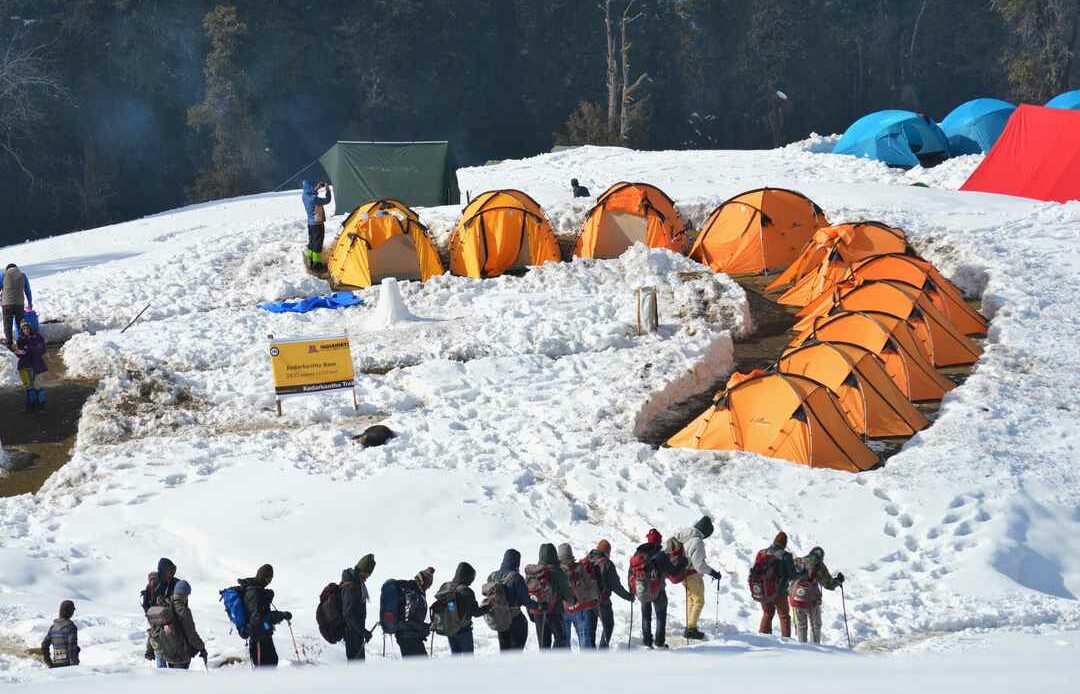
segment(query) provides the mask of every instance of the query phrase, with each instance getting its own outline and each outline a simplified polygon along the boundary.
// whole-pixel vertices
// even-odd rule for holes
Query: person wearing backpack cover
[[[647,534],[646,543],[639,545],[631,558],[628,579],[631,594],[635,596],[640,604],[642,641],[646,648],[667,649],[666,640],[666,618],[668,602],[665,577],[678,576],[687,569],[688,561],[685,556],[680,556],[674,562],[663,550],[661,533],[653,527]],[[652,625],[654,613],[656,627],[654,636]]]
[[[372,638],[372,633],[366,628],[367,608],[369,597],[366,581],[373,574],[376,564],[374,556],[366,553],[352,569],[344,569],[340,584],[341,607],[344,624],[344,640],[347,660],[365,660],[365,644]]]
[[[844,581],[843,573],[839,573],[833,578],[824,563],[824,550],[820,547],[814,547],[807,556],[794,560],[795,577],[789,585],[789,603],[794,612],[797,636],[800,643],[807,643],[808,625],[815,644],[821,644],[821,602],[822,598],[821,587],[831,591],[842,585]]]
[[[142,594],[142,604],[149,627],[147,653],[155,662],[158,668],[188,669],[192,656],[197,655],[206,660],[207,656],[204,643],[197,633],[192,615],[188,606],[188,600],[191,590],[189,583],[176,577],[177,566],[169,559],[164,557],[159,560],[156,573],[150,574],[147,587]]]
[[[507,549],[505,553],[499,569],[491,573],[482,588],[484,606],[488,608],[488,612],[484,615],[488,624],[498,635],[500,651],[524,650],[528,635],[528,621],[521,611],[523,606],[530,610],[538,610],[540,606],[529,594],[526,582],[520,571],[521,554],[515,549]]]
[[[274,627],[283,621],[291,621],[292,616],[291,612],[273,610],[274,591],[267,588],[275,576],[272,565],[265,564],[259,568],[254,577],[239,580],[238,584],[242,591],[243,602],[248,620],[246,628],[250,660],[255,667],[276,667],[279,659],[273,639]]]
[[[566,576],[561,567],[555,546],[550,543],[545,543],[540,546],[537,564],[525,566],[525,576],[529,593],[539,605],[537,609],[529,611],[535,626],[540,649],[561,648],[570,648],[569,635],[564,627],[563,610],[564,602],[573,602],[573,594]]]
[[[381,627],[384,633],[394,635],[402,657],[422,657],[428,655],[424,643],[430,632],[430,626],[426,621],[428,609],[426,598],[426,592],[433,584],[435,568],[427,567],[418,573],[413,580],[399,580],[391,579],[384,583],[381,592],[380,601]]]
[[[674,544],[681,548],[689,564],[685,581],[687,619],[684,637],[689,640],[703,640],[707,637],[698,628],[699,619],[705,604],[705,591],[704,576],[709,576],[718,582],[722,574],[708,564],[704,540],[710,537],[714,530],[711,518],[705,515],[692,526],[679,531],[673,536]]]
[[[77,627],[71,619],[75,611],[74,603],[70,600],[64,600],[59,606],[59,616],[52,624],[41,644],[42,657],[47,667],[52,668],[75,666],[79,665],[79,652]]]
[[[566,575],[574,598],[564,604],[563,624],[568,648],[570,646],[571,630],[576,631],[579,649],[596,649],[595,633],[598,621],[601,590],[601,580],[598,569],[586,558],[579,561],[575,559],[571,546],[567,543],[561,543],[558,548],[558,556],[563,571]]]
[[[770,546],[758,552],[750,572],[749,581],[752,599],[761,603],[763,613],[759,625],[759,633],[772,634],[772,623],[775,615],[779,616],[780,631],[783,638],[791,638],[791,619],[788,601],[788,584],[795,575],[794,555],[786,549],[788,540],[786,533],[780,530]]]
[[[435,594],[435,601],[432,606],[432,622],[436,632],[447,637],[450,650],[453,655],[471,655],[474,651],[474,644],[472,618],[486,614],[490,608],[478,604],[475,594],[470,586],[475,581],[476,570],[468,562],[461,562],[457,567],[452,581],[444,583]]]
[[[602,649],[609,649],[614,629],[614,615],[612,601],[612,593],[629,602],[633,602],[634,596],[623,587],[618,571],[611,559],[611,546],[609,540],[601,539],[595,548],[588,553],[587,558],[597,569],[600,581],[601,593],[601,599],[598,609],[598,618],[602,628],[600,640],[598,646]]]

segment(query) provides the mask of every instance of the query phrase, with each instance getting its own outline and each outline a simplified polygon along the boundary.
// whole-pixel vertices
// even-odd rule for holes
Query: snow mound
[[[407,307],[396,279],[392,278],[384,278],[379,286],[379,295],[374,313],[363,324],[366,330],[376,330],[382,328],[387,328],[399,323],[418,322],[422,320],[411,313]]]

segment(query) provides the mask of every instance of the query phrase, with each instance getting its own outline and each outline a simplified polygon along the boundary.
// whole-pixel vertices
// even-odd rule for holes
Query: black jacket
[[[687,568],[689,561],[686,556],[681,556],[676,562],[672,562],[668,554],[664,552],[660,544],[646,543],[641,545],[637,548],[636,553],[641,553],[646,554],[649,565],[663,574],[669,576],[673,576],[678,574]]]
[[[342,611],[347,631],[366,636],[367,604],[368,594],[364,579],[360,578],[353,569],[347,569],[342,572],[340,588]]]
[[[471,618],[486,614],[491,608],[479,605],[471,585],[475,579],[476,573],[474,568],[466,562],[460,562],[456,570],[452,582],[457,593],[456,603],[458,612],[467,623],[464,628],[471,628]]]
[[[603,561],[600,562],[601,571],[600,573],[602,602],[606,603],[610,602],[612,592],[627,601],[632,601],[633,597],[626,588],[624,588],[619,577],[618,572],[612,561],[598,549],[591,550],[588,556],[591,562],[594,557],[603,556]]]
[[[266,587],[262,582],[254,578],[239,579],[238,585],[243,589],[243,600],[248,616],[248,632],[251,638],[262,638],[272,636],[274,630],[274,626],[284,620],[284,613],[273,610],[272,605],[274,597],[274,592]]]
[[[512,576],[509,582],[506,598],[512,610],[523,606],[530,609],[539,609],[539,604],[529,595],[526,581],[520,572],[520,565],[521,557],[520,552],[514,549],[508,549],[505,553],[499,570],[492,573],[491,577],[502,582],[508,575]]]

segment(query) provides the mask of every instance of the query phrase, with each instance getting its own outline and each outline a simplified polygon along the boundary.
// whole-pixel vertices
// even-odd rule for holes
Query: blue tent
[[[946,158],[949,154],[947,138],[936,123],[913,112],[900,110],[885,110],[866,115],[856,121],[849,127],[832,152],[879,160],[891,166],[910,167],[920,166],[921,160],[931,161]]]
[[[941,122],[940,127],[948,138],[949,150],[952,155],[987,153],[1000,135],[1016,106],[1008,102],[992,98],[979,98],[964,103],[957,107]]]
[[[1045,105],[1046,107],[1073,110],[1080,110],[1080,88],[1060,94],[1049,101]]]

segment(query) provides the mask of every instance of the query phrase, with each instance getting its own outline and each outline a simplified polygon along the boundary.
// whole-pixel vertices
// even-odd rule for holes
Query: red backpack
[[[628,582],[630,591],[640,603],[651,603],[658,597],[663,585],[663,577],[658,569],[649,561],[649,557],[646,553],[638,551],[630,558]]]
[[[677,565],[685,561],[685,551],[681,542],[672,537],[665,540],[665,550],[672,564]],[[674,584],[682,583],[688,576],[697,572],[686,562],[686,566],[676,574],[668,576],[668,580]]]
[[[789,606],[798,609],[809,609],[820,603],[822,595],[816,576],[818,565],[816,559],[810,562],[808,557],[796,560],[797,577],[792,582],[789,589]]]
[[[749,572],[748,583],[751,597],[754,601],[764,604],[773,604],[780,592],[779,580],[782,566],[781,551],[768,548],[759,551]]]
[[[558,605],[558,597],[551,580],[551,566],[535,564],[526,566],[524,570],[528,593],[541,606],[538,610],[530,608],[530,613],[536,615],[548,612],[553,612]]]
[[[601,594],[601,584],[594,565],[586,558],[572,564],[564,565],[564,569],[576,602],[572,604],[567,603],[565,607],[568,612],[578,612],[596,608],[600,604]]]

